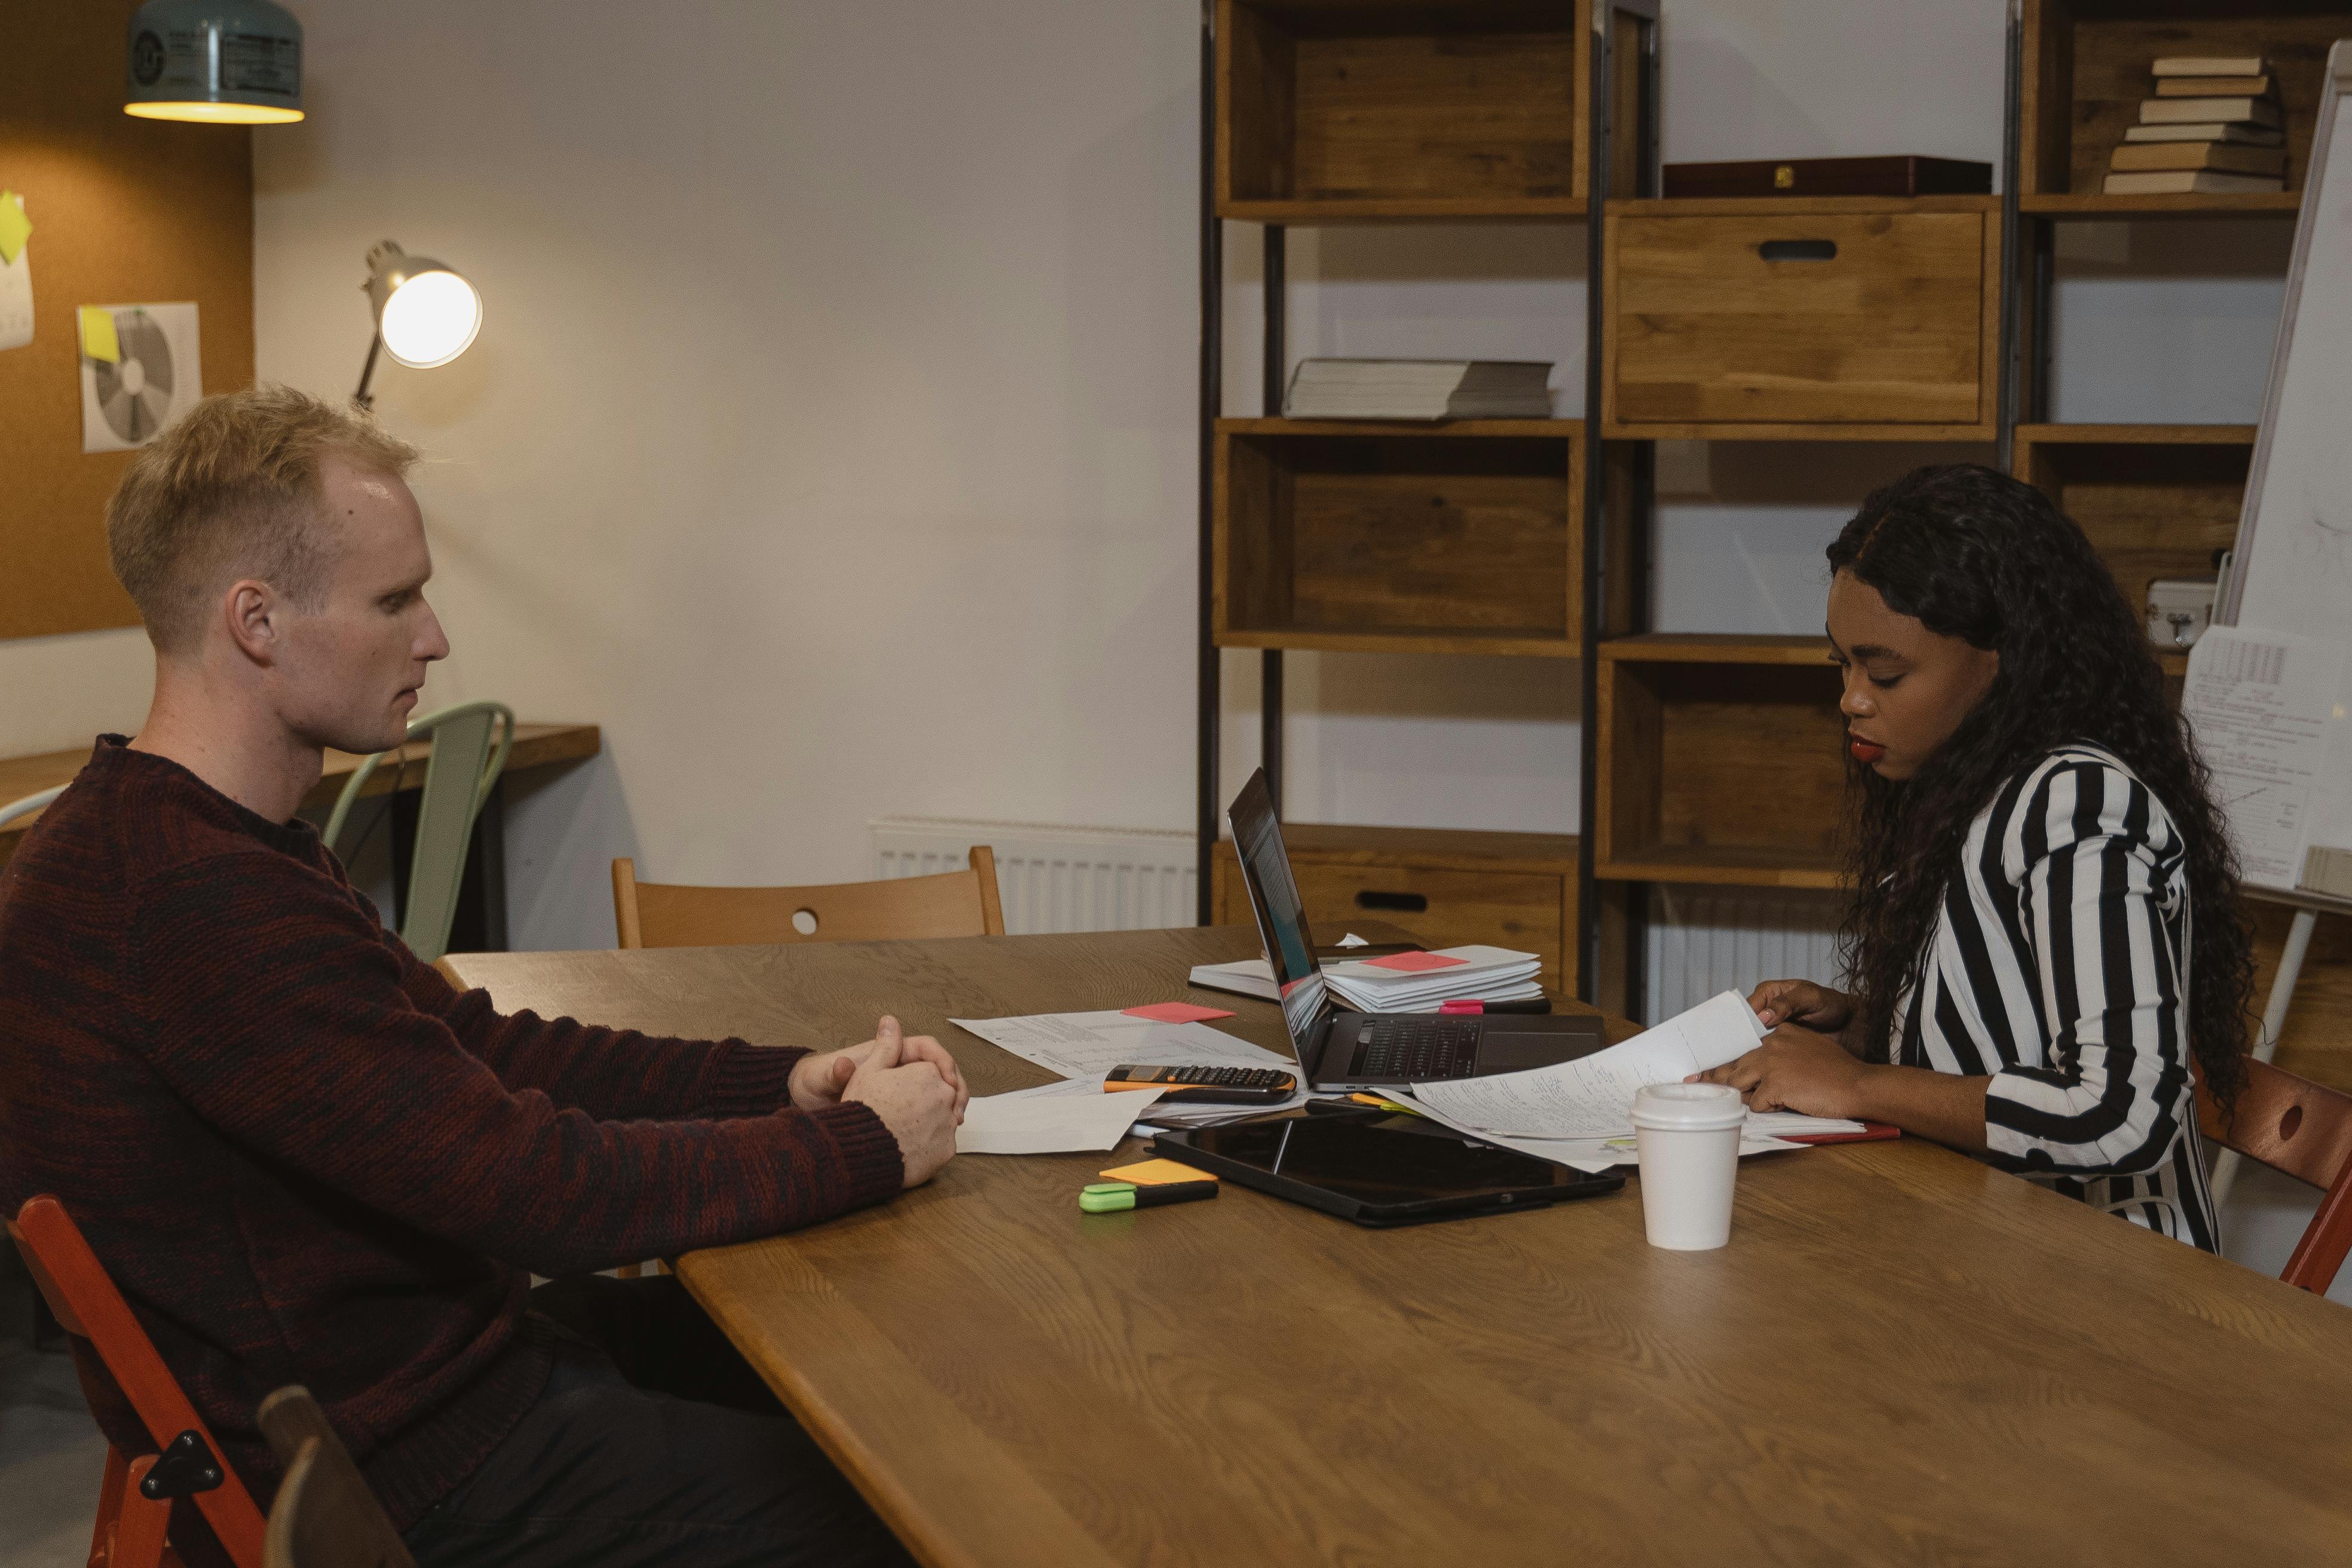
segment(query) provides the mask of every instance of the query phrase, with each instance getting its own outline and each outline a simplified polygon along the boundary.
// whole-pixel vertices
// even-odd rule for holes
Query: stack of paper
[[[1473,998],[1487,1002],[1533,1000],[1544,994],[1535,978],[1540,968],[1539,955],[1489,946],[1473,945],[1425,952],[1409,952],[1328,965],[1323,972],[1328,986],[1343,1006],[1365,1013],[1435,1013],[1447,1000]]]
[[[1271,1107],[1217,1104],[1161,1105],[1156,1089],[1105,1093],[1102,1086],[1110,1068],[1124,1065],[1266,1067],[1297,1074],[1298,1063],[1198,1022],[1165,1023],[1130,1012],[1108,1011],[950,1021],[1017,1056],[1064,1076],[1064,1081],[970,1101],[957,1143],[961,1152],[1032,1153],[1109,1148],[1139,1120],[1159,1126],[1200,1126],[1259,1115],[1306,1102],[1305,1092]]]
[[[1552,411],[1548,382],[1553,366],[1550,362],[1487,362],[1344,359],[1307,359],[1297,366],[1285,398],[1284,414],[1292,419],[1351,419],[1548,418]]]
[[[1615,1138],[1632,1134],[1630,1110],[1636,1092],[1650,1084],[1679,1082],[1688,1076],[1733,1060],[1753,1047],[1766,1031],[1738,993],[1727,991],[1680,1015],[1612,1047],[1570,1061],[1523,1072],[1415,1084],[1411,1090],[1421,1104],[1482,1134],[1538,1139]]]

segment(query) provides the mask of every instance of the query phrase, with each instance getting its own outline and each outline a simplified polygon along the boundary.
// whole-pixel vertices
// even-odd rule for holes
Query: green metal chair
[[[455,705],[414,720],[407,728],[408,742],[430,737],[433,744],[421,795],[401,937],[420,960],[430,963],[444,955],[449,937],[474,824],[503,769],[514,742],[515,720],[512,710],[500,703],[483,701]],[[351,776],[335,805],[322,836],[331,849],[337,847],[355,801],[388,752],[367,757]]]

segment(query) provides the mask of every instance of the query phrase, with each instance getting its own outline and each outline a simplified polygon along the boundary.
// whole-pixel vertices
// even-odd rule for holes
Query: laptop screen
[[[1317,1023],[1326,1003],[1326,986],[1277,823],[1263,769],[1255,772],[1228,809],[1239,862],[1265,952],[1281,996],[1286,1024],[1305,1065]]]

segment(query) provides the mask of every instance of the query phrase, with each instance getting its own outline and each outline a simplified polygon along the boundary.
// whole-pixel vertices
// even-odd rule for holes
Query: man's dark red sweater
[[[261,1398],[288,1383],[310,1388],[404,1530],[478,1464],[541,1393],[551,1362],[549,1331],[523,1310],[530,1272],[556,1277],[778,1233],[894,1194],[903,1181],[898,1146],[877,1115],[858,1103],[806,1113],[790,1108],[787,1078],[803,1051],[661,1038],[493,1011],[486,992],[457,993],[385,930],[309,826],[269,823],[181,768],[110,736],[0,873],[0,1200],[8,1214],[44,1191],[60,1197],[236,1467],[266,1502],[277,1470],[253,1417]],[[135,1452],[152,1444],[118,1410],[109,1436]]]

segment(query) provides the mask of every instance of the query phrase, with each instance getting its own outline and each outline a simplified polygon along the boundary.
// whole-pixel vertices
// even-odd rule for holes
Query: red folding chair
[[[264,1519],[247,1491],[222,1458],[219,1447],[63,1206],[53,1196],[40,1195],[27,1200],[8,1227],[45,1299],[65,1330],[88,1341],[147,1429],[160,1452],[132,1458],[110,1444],[89,1559],[89,1568],[178,1568],[181,1560],[166,1541],[173,1500],[185,1496],[194,1502],[237,1568],[263,1568]]]
[[[2200,1129],[2208,1139],[2324,1191],[2320,1204],[2281,1278],[2287,1284],[2325,1295],[2352,1247],[2352,1097],[2255,1058],[2247,1059],[2249,1078],[2232,1111],[2225,1116],[2206,1091],[2200,1074],[2197,1091]]]

